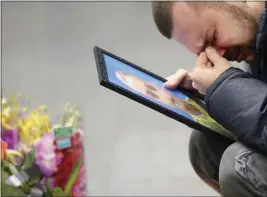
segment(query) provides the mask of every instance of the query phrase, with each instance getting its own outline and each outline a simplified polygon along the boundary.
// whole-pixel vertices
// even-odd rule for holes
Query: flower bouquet
[[[59,122],[52,122],[44,105],[39,106],[35,108],[31,108],[22,101],[21,96],[17,95],[7,99],[2,97],[1,132],[1,170],[2,178],[1,182],[2,196],[43,196],[47,197],[58,196],[72,196],[77,197],[86,196],[87,192],[86,181],[83,142],[83,133],[80,127],[80,123],[81,117],[79,111],[66,105],[65,109]]]

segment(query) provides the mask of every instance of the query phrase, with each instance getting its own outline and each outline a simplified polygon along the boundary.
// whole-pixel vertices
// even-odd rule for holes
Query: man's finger
[[[193,81],[192,83],[192,87],[197,90],[199,89],[197,88],[199,88],[197,84]]]
[[[207,76],[207,72],[209,72],[210,68],[204,67],[206,68],[195,68],[190,74],[190,76],[193,82],[198,83],[202,83],[206,81],[208,74]]]
[[[200,94],[205,95],[206,91],[205,92],[205,88],[202,88],[204,87],[199,84],[195,82],[192,83],[193,88],[199,92]]]
[[[196,83],[197,82],[201,81],[202,77],[202,68],[195,68],[190,74],[190,76],[192,80],[192,82]]]
[[[193,90],[194,88],[192,86],[192,81],[190,77],[188,76],[186,77],[185,77],[183,81],[182,80],[179,86],[188,90]]]
[[[172,89],[177,87],[182,81],[183,80],[186,78],[188,72],[185,70],[181,69],[179,70],[175,73],[176,74],[170,76],[167,78],[167,82],[164,83],[164,86],[168,88],[171,88]]]
[[[207,56],[208,60],[214,65],[218,62],[222,60],[222,58],[215,49],[211,47],[207,47],[205,51]]]
[[[194,66],[199,67],[207,66],[208,60],[207,56],[206,56],[205,52],[201,52],[198,57],[196,61],[196,65]]]
[[[213,66],[213,65],[208,59],[207,67],[212,68]]]

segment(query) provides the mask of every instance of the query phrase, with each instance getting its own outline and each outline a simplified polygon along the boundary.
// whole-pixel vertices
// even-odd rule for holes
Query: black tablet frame
[[[123,58],[111,53],[104,49],[97,46],[95,46],[93,50],[96,63],[97,71],[100,85],[101,85],[126,97],[131,99],[152,109],[160,113],[180,122],[184,124],[193,129],[198,130],[202,132],[217,132],[210,129],[196,122],[176,113],[153,102],[128,90],[121,87],[109,81],[106,67],[104,59],[104,54],[105,54],[132,67],[151,76],[164,82],[166,82],[166,79],[141,67],[133,63],[128,61]],[[203,107],[203,103],[199,100],[203,100],[203,96],[194,92],[190,92],[186,90],[181,88],[176,88],[187,96]]]

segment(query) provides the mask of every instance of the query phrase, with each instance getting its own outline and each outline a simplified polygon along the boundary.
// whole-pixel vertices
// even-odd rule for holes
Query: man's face
[[[174,3],[172,11],[173,21],[174,29],[173,27],[172,37],[187,48],[193,53],[198,54],[204,50],[207,45],[214,46],[221,55],[230,61],[239,61],[237,62],[245,61],[249,62],[253,60],[255,56],[254,50],[257,26],[257,23],[254,17],[248,12],[243,4],[233,3],[226,3],[226,8],[206,8],[200,13],[197,12],[184,3],[178,3]]]

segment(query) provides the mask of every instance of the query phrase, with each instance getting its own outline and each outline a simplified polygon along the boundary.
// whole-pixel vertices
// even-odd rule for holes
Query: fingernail
[[[168,81],[164,83],[164,86],[171,86],[172,84]]]
[[[168,88],[169,86],[165,84],[163,84],[162,88]]]
[[[164,87],[169,88],[171,88],[175,85],[174,84],[168,81],[169,82],[164,83]]]

